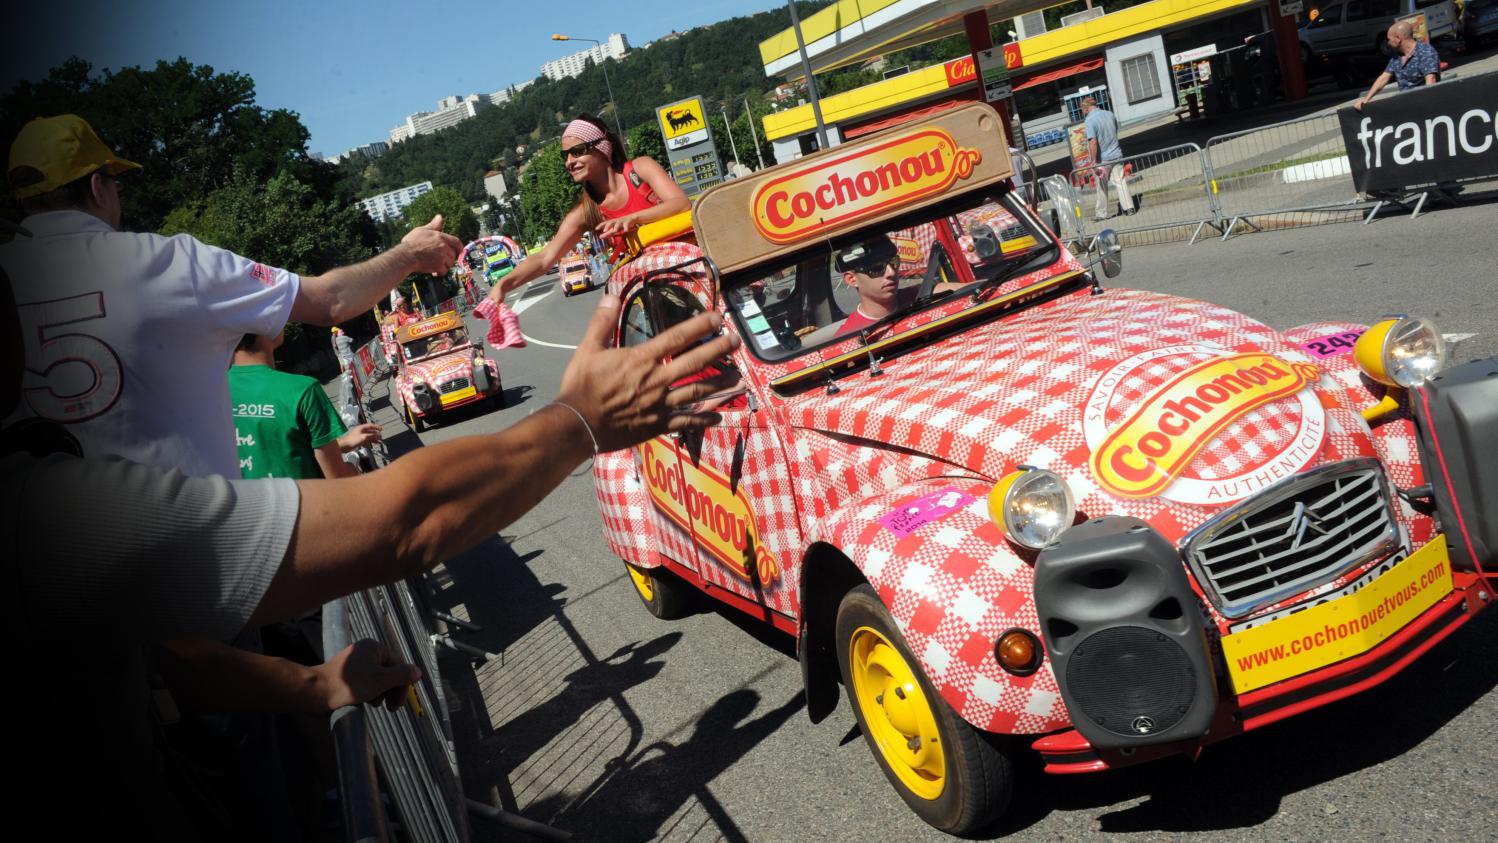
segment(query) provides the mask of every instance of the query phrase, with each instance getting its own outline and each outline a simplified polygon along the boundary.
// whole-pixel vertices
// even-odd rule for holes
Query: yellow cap
[[[140,169],[140,165],[118,157],[106,146],[87,122],[76,115],[67,114],[55,117],[34,119],[24,126],[11,147],[7,174],[9,184],[19,200],[49,192],[102,168],[108,175],[118,175],[129,170]]]

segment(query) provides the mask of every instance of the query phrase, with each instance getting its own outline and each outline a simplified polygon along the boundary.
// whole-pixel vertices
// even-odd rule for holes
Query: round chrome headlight
[[[1371,378],[1387,385],[1411,388],[1418,386],[1439,372],[1445,365],[1447,358],[1446,343],[1439,329],[1429,320],[1419,317],[1404,316],[1381,321],[1358,338],[1354,353],[1360,369]]]
[[[1060,475],[1045,469],[1023,468],[1002,478],[989,494],[989,512],[992,519],[1016,544],[1033,549],[1040,549],[1054,542],[1073,522],[1075,515],[1075,502],[1069,486]]]

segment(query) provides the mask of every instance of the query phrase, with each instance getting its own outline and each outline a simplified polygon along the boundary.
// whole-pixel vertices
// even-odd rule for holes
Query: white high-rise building
[[[359,204],[377,221],[398,217],[410,203],[420,196],[431,191],[433,186],[430,180],[365,199],[359,200]]]
[[[577,76],[584,70],[586,63],[590,58],[596,65],[608,58],[621,59],[630,49],[626,36],[621,33],[611,33],[603,43],[594,46],[590,49],[578,52],[541,65],[541,73],[554,81]]]
[[[535,80],[526,80],[526,81],[508,86],[492,93],[487,96],[492,105],[498,106],[510,101],[513,96],[533,84]]]
[[[453,95],[440,100],[438,110],[430,112],[418,112],[408,116],[403,124],[391,129],[389,135],[391,145],[418,135],[430,134],[476,116],[477,112],[494,106],[490,95],[470,94],[466,96]]]

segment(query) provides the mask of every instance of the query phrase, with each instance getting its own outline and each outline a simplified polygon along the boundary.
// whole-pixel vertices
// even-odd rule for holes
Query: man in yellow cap
[[[441,232],[441,216],[407,234],[399,245],[365,262],[305,278],[203,243],[191,237],[121,232],[120,179],[140,166],[115,154],[81,116],[65,115],[33,120],[22,129],[10,150],[6,179],[26,215],[22,225],[33,234],[0,247],[0,263],[12,277],[27,345],[28,368],[20,414],[63,422],[90,456],[116,455],[197,475],[238,476],[238,463],[226,376],[233,350],[243,334],[277,335],[289,320],[327,325],[358,317],[411,273],[446,273],[462,248],[459,240]]]
[[[24,126],[11,146],[6,178],[25,215],[22,225],[32,234],[0,247],[0,264],[12,280],[27,360],[17,418],[38,418],[63,424],[89,458],[115,456],[192,476],[239,477],[239,461],[227,374],[234,349],[244,334],[279,335],[289,320],[328,325],[357,317],[413,272],[444,273],[462,249],[459,240],[441,232],[441,217],[407,234],[399,245],[370,260],[305,278],[184,236],[121,232],[120,178],[141,167],[113,152],[81,116],[65,115],[33,120]],[[295,687],[286,662],[216,641],[171,642],[161,672],[174,687],[190,676],[213,688],[247,684],[269,709]],[[282,811],[261,811],[275,839],[281,839]],[[263,738],[254,752],[237,754],[275,764]],[[245,718],[243,729],[263,731],[262,724]]]

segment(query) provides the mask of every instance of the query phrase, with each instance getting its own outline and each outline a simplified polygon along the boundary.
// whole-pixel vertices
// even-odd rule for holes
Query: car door
[[[738,352],[715,363],[707,373],[738,371],[743,379],[742,391],[721,395],[706,404],[722,416],[721,424],[701,432],[657,439],[649,446],[656,465],[665,465],[674,456],[677,475],[674,480],[647,479],[647,486],[666,487],[661,491],[652,488],[652,501],[689,519],[698,561],[697,572],[712,594],[731,603],[762,612],[769,623],[798,616],[793,576],[788,575],[788,565],[799,558],[802,535],[784,450],[772,423],[759,383],[754,382],[749,358],[741,345]],[[640,296],[653,334],[704,311],[706,291],[689,282],[654,285]]]
[[[651,503],[649,516],[661,553],[671,560],[695,573],[699,570],[699,555],[693,534],[684,470],[681,463],[678,436],[662,435],[648,440],[634,450],[638,474]],[[650,318],[652,291],[649,287],[640,287],[625,301],[618,344],[627,348],[641,344],[656,335],[658,327]]]

